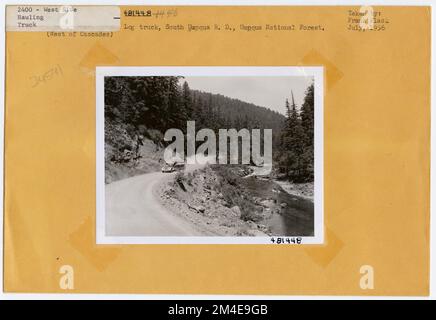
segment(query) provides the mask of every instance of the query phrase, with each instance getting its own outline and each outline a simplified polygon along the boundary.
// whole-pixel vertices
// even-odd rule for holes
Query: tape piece
[[[80,62],[79,65],[81,68],[88,72],[93,73],[95,72],[95,66],[102,66],[116,64],[118,63],[120,59],[108,49],[99,43],[96,43],[85,55]]]
[[[344,246],[342,241],[337,237],[335,233],[328,228],[326,228],[326,232],[325,243],[324,245],[320,245],[308,246],[305,251],[311,259],[313,261],[321,267],[326,268],[337,256]]]
[[[72,247],[82,254],[95,268],[101,272],[105,270],[111,263],[117,259],[122,249],[120,248],[109,247],[105,246],[106,247],[97,246],[95,240],[95,234],[94,223],[89,217],[80,225],[78,229],[71,234],[68,241]]]
[[[333,63],[328,60],[318,52],[313,49],[301,60],[301,65],[311,65],[315,66],[320,65],[324,66],[327,89],[331,89],[338,81],[342,79],[343,74]]]

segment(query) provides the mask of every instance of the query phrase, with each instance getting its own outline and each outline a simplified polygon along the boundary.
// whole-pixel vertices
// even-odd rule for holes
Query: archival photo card
[[[324,237],[323,204],[323,99],[323,67],[279,67],[97,67],[96,78],[97,115],[96,119],[97,155],[97,243],[121,244],[322,244]]]

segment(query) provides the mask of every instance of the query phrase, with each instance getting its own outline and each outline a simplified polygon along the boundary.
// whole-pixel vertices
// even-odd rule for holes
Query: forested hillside
[[[275,161],[281,173],[288,179],[295,182],[302,182],[313,181],[313,84],[307,91],[305,101],[300,111],[293,102],[291,106],[286,100],[287,116],[263,107],[221,95],[191,90],[188,83],[182,77],[164,76],[156,77],[144,76],[140,77],[105,77],[105,139],[106,165],[123,163],[127,164],[139,158],[138,147],[143,145],[145,140],[151,141],[155,144],[156,152],[165,145],[163,138],[166,129],[177,128],[185,132],[187,120],[196,120],[196,129],[209,128],[217,131],[221,128],[273,129],[273,152]],[[152,150],[152,146],[146,150]]]
[[[191,90],[187,81],[181,87],[179,84],[181,77],[106,77],[105,82],[105,114],[106,120],[125,123],[132,130],[141,130],[142,126],[164,132],[170,128],[185,129],[187,120],[195,120],[197,129],[206,128],[214,129],[223,128],[249,128],[267,128],[280,131],[284,123],[285,117],[277,112],[245,102],[220,95]]]
[[[245,102],[220,95],[191,90],[188,83],[183,81],[182,77],[105,77],[105,128],[111,129],[105,132],[106,142],[115,154],[108,156],[115,160],[123,159],[125,151],[134,149],[140,135],[151,140],[158,146],[164,146],[163,136],[166,129],[177,128],[185,132],[187,120],[192,120],[196,121],[196,129],[209,128],[217,131],[221,128],[273,129],[273,144],[278,145],[282,129],[285,123],[285,117],[277,112]],[[120,131],[125,132],[120,140]]]

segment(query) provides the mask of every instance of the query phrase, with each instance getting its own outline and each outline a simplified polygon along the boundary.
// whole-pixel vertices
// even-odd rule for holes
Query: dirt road
[[[168,173],[154,172],[122,180],[106,185],[105,195],[106,203],[106,236],[197,236],[202,235],[190,224],[170,212],[160,204],[153,191],[156,186],[167,179],[172,179],[175,173]]]

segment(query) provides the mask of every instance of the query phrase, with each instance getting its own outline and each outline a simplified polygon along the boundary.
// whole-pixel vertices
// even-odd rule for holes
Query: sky
[[[233,98],[248,102],[271,109],[285,115],[285,102],[287,98],[291,103],[291,89],[293,93],[296,105],[299,107],[303,104],[306,89],[313,81],[313,77],[296,76],[290,77],[275,76],[251,77],[236,76],[234,77],[217,76],[213,77],[185,77],[181,82],[187,81],[190,88],[207,92],[224,95]]]

